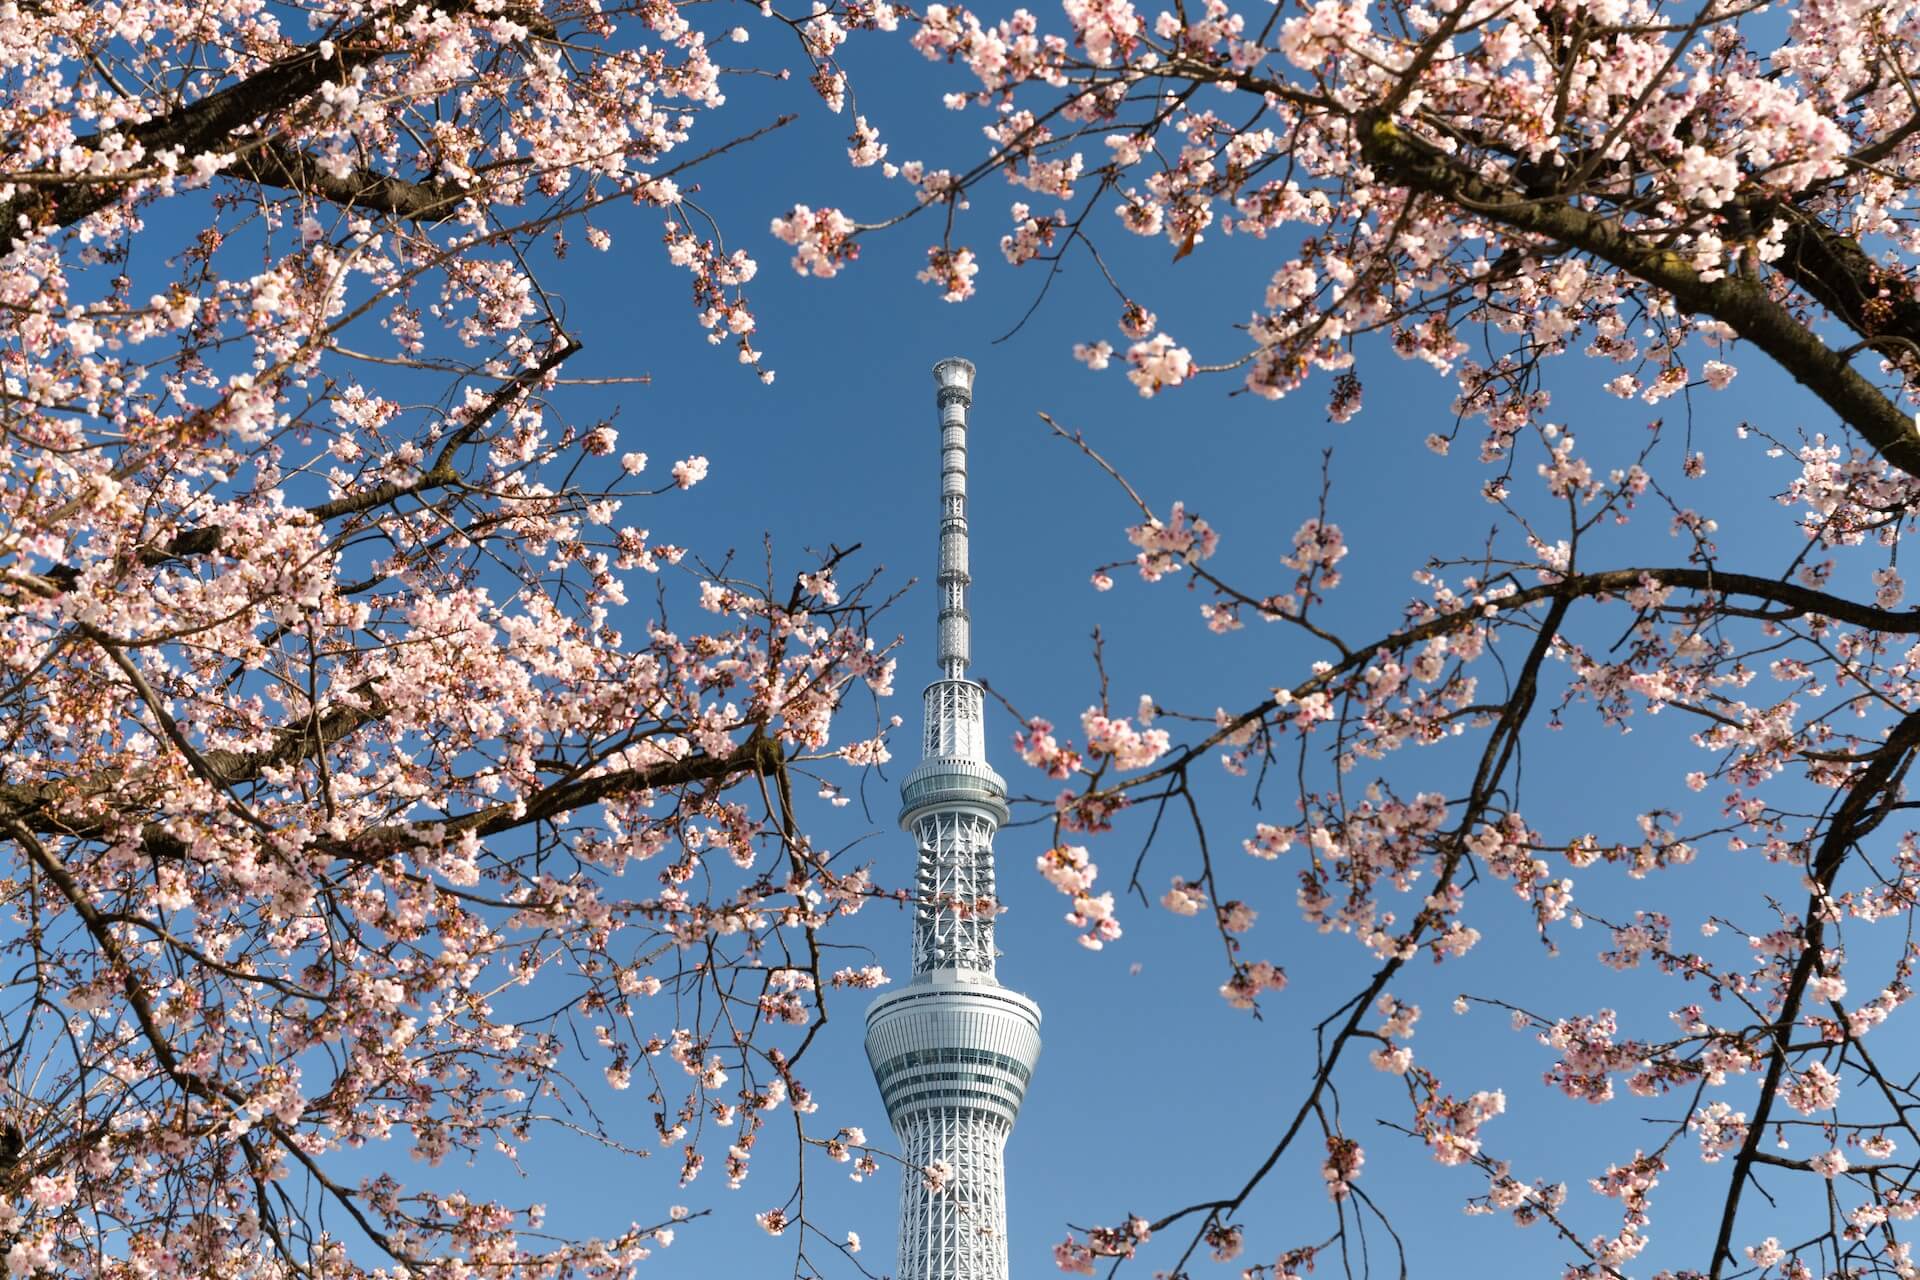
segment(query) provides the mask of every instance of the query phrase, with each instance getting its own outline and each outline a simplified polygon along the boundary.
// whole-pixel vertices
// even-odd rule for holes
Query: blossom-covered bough
[[[1920,159],[1920,9],[1909,3],[1652,3],[1647,0],[1299,0],[1261,5],[1065,0],[1063,17],[928,5],[910,39],[925,56],[963,66],[947,106],[981,112],[988,146],[974,157],[907,159],[896,134],[887,171],[915,188],[901,215],[867,224],[832,206],[775,225],[804,273],[845,264],[863,236],[899,223],[939,223],[923,277],[956,301],[975,291],[974,218],[1001,177],[1016,188],[1001,253],[1053,278],[1076,261],[1111,285],[1122,341],[1083,340],[1074,353],[1096,371],[1118,364],[1144,397],[1210,379],[1277,401],[1322,372],[1336,423],[1361,411],[1363,361],[1422,360],[1454,384],[1449,425],[1424,437],[1436,454],[1477,435],[1482,493],[1504,522],[1484,548],[1409,564],[1422,590],[1363,631],[1325,620],[1345,555],[1335,490],[1282,551],[1282,580],[1249,585],[1212,570],[1219,533],[1188,508],[1128,489],[1135,558],[1094,571],[1102,591],[1121,567],[1196,588],[1211,632],[1265,622],[1304,633],[1320,660],[1211,716],[1109,705],[1106,679],[1076,741],[1036,716],[1016,741],[1026,761],[1066,785],[1053,802],[1062,833],[1107,833],[1135,806],[1146,843],[1127,886],[1147,902],[1149,869],[1173,862],[1167,910],[1212,916],[1228,959],[1224,998],[1247,1007],[1283,998],[1282,940],[1254,959],[1252,895],[1284,873],[1310,926],[1356,938],[1373,955],[1371,977],[1320,1026],[1318,1070],[1275,1119],[1271,1154],[1209,1201],[1070,1235],[1055,1257],[1070,1272],[1120,1266],[1165,1227],[1193,1228],[1151,1266],[1184,1275],[1198,1253],[1235,1259],[1257,1194],[1284,1161],[1321,1161],[1335,1225],[1312,1239],[1268,1241],[1248,1274],[1291,1280],[1337,1249],[1356,1268],[1355,1227],[1385,1218],[1366,1194],[1361,1135],[1332,1103],[1343,1077],[1376,1069],[1405,1081],[1407,1112],[1379,1119],[1483,1175],[1469,1207],[1558,1231],[1569,1276],[1626,1276],[1658,1256],[1661,1276],[1914,1274],[1905,1223],[1920,1212],[1913,1057],[1878,1029],[1909,997],[1920,838],[1905,820],[1920,725],[1920,614],[1905,609],[1896,552],[1920,501],[1920,246],[1907,208]],[[1673,1008],[1531,1010],[1477,992],[1539,1038],[1549,1087],[1598,1104],[1622,1092],[1654,1099],[1642,1140],[1562,1169],[1518,1169],[1488,1144],[1512,1081],[1443,1082],[1408,1042],[1422,1010],[1402,994],[1415,958],[1448,961],[1514,921],[1488,889],[1518,894],[1528,930],[1600,926],[1603,964],[1667,975]],[[1668,809],[1618,813],[1600,796],[1548,816],[1522,808],[1521,746],[1577,714],[1681,734],[1701,758],[1681,781],[1719,814],[1688,828]],[[1679,488],[1706,468],[1691,433],[1706,431],[1780,473],[1752,503],[1786,508],[1791,539],[1728,551]],[[1696,1253],[1647,1253],[1660,1176],[1682,1158],[1714,1166],[1718,1211]],[[1689,437],[1657,420],[1627,446],[1553,407],[1548,379],[1580,381],[1650,405],[1685,396]],[[1720,425],[1708,412],[1742,361],[1767,363],[1803,386],[1824,419]],[[1062,834],[1039,868],[1074,904],[1067,920],[1093,948],[1120,937],[1121,915],[1076,834]],[[1153,259],[1196,272],[1216,252],[1231,266],[1207,285],[1243,335],[1210,359],[1161,329],[1155,312],[1194,303]],[[1643,885],[1634,917],[1612,921],[1574,906],[1577,882],[1604,865]],[[1263,820],[1205,811],[1196,771],[1226,766],[1263,800]],[[1662,871],[1710,854],[1730,862],[1715,900],[1661,892]],[[1652,512],[1676,537],[1672,560],[1613,530]],[[1619,1203],[1603,1230],[1565,1179]],[[1189,818],[1193,837],[1176,853],[1161,829],[1169,814]],[[1262,246],[1272,246],[1254,293],[1236,293]],[[1253,863],[1225,860],[1221,824]],[[1092,441],[1054,426],[1102,468]]]

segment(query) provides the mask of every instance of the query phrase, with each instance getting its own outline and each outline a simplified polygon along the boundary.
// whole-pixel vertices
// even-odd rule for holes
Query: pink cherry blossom
[[[694,456],[675,463],[671,473],[678,488],[689,489],[706,477],[709,467],[708,459],[703,456]]]

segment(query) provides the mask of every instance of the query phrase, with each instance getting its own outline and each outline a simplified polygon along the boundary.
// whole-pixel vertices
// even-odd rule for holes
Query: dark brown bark
[[[350,861],[377,859],[397,850],[471,831],[482,837],[537,824],[562,813],[635,792],[707,782],[727,782],[746,774],[775,774],[785,760],[778,742],[755,735],[726,756],[698,755],[650,766],[557,783],[512,804],[502,804],[445,819],[375,828],[345,839],[314,841],[314,847]],[[115,776],[29,784],[0,785],[0,823],[35,835],[99,840],[134,817],[115,804],[137,779]],[[376,701],[369,708],[336,710],[323,718],[318,730],[288,730],[286,740],[267,752],[204,752],[200,758],[217,770],[221,782],[231,786],[255,780],[266,766],[293,764],[381,720]],[[183,843],[158,824],[142,825],[142,848],[148,855],[169,860],[186,855]]]
[[[1768,293],[1759,281],[1740,275],[1705,281],[1683,256],[1634,235],[1611,218],[1576,207],[1567,196],[1535,197],[1485,180],[1421,138],[1378,116],[1368,114],[1354,121],[1364,158],[1392,183],[1451,202],[1512,229],[1588,253],[1671,295],[1684,310],[1724,322],[1770,357],[1860,433],[1891,466],[1920,478],[1920,435],[1912,417]],[[1812,276],[1823,266],[1839,274],[1826,288],[1823,305],[1862,309],[1861,289],[1847,278],[1867,265],[1847,252],[1846,244],[1809,235],[1803,223],[1797,268]]]
[[[1779,218],[1786,222],[1782,257],[1770,265],[1878,350],[1904,356],[1920,355],[1920,303],[1907,281],[1885,272],[1855,239],[1837,233],[1817,219],[1788,205],[1762,204],[1753,206],[1749,216],[1756,229],[1763,229]]]
[[[447,181],[415,182],[390,176],[360,165],[344,176],[337,176],[321,167],[318,161],[297,148],[276,140],[239,152],[231,172],[244,175],[260,183],[313,195],[337,205],[356,207],[413,221],[429,221],[450,215],[465,196],[465,188]]]
[[[112,135],[138,143],[148,155],[177,148],[183,157],[236,150],[258,126],[292,107],[328,83],[345,81],[353,70],[398,52],[402,46],[386,34],[394,19],[408,12],[398,7],[393,13],[370,19],[324,41],[316,41],[232,85],[169,112],[107,134],[90,135],[76,140],[79,146],[96,150]],[[0,221],[17,240],[22,217],[33,228],[68,226],[119,201],[127,183],[96,177],[66,183],[49,174],[50,181],[36,182],[0,205]],[[253,164],[260,179],[326,196],[326,191],[305,181],[314,171],[312,161],[287,148],[278,155],[261,147]],[[411,194],[370,177],[365,184],[367,197],[402,204],[429,200],[430,187]],[[435,0],[432,9],[454,15],[470,9],[472,0]],[[352,185],[353,178],[327,181]]]

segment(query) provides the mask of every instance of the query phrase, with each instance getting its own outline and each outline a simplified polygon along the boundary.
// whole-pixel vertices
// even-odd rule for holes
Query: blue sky
[[[798,279],[766,228],[794,202],[841,204],[862,220],[894,212],[906,191],[843,164],[849,117],[832,117],[799,86],[746,81],[695,145],[710,145],[786,107],[802,114],[794,126],[699,170],[697,199],[763,267],[751,291],[774,387],[763,387],[702,338],[683,301],[684,277],[661,259],[656,212],[619,209],[602,221],[616,239],[607,256],[580,247],[541,274],[586,346],[569,375],[652,375],[650,386],[564,393],[577,421],[618,406],[623,449],[712,459],[708,481],[633,518],[711,558],[770,538],[785,569],[806,567],[805,548],[857,542],[891,587],[919,580],[880,631],[902,634],[900,755],[910,757],[932,654],[937,455],[931,362],[963,353],[980,367],[972,428],[975,673],[1019,706],[1073,731],[1097,692],[1088,637],[1100,626],[1118,708],[1146,694],[1197,715],[1251,704],[1325,655],[1279,627],[1210,636],[1181,582],[1090,590],[1089,570],[1129,552],[1122,531],[1135,517],[1120,491],[1038,420],[1041,410],[1084,432],[1161,509],[1181,498],[1222,531],[1218,572],[1253,589],[1276,590],[1292,580],[1277,559],[1318,500],[1322,451],[1332,449],[1332,507],[1354,550],[1323,618],[1356,643],[1390,632],[1428,555],[1473,554],[1502,517],[1480,499],[1473,428],[1447,459],[1420,444],[1451,425],[1450,382],[1366,348],[1367,410],[1345,427],[1326,421],[1324,379],[1280,404],[1232,395],[1228,377],[1143,401],[1116,370],[1095,376],[1070,360],[1073,341],[1120,340],[1112,297],[1079,258],[1017,337],[996,343],[1032,302],[1039,272],[1006,270],[995,247],[1015,190],[988,183],[962,236],[984,259],[980,298],[956,307],[913,278],[931,230],[914,224],[867,242],[859,262],[833,282]],[[1014,1274],[1044,1275],[1064,1226],[1149,1216],[1237,1189],[1292,1115],[1313,1064],[1312,1026],[1364,981],[1371,959],[1350,937],[1319,937],[1297,923],[1290,863],[1256,863],[1236,851],[1256,820],[1245,784],[1213,772],[1201,778],[1210,832],[1233,891],[1262,911],[1246,953],[1287,965],[1293,984],[1255,1019],[1219,1000],[1220,958],[1210,929],[1135,901],[1123,904],[1124,939],[1093,955],[1059,919],[1066,903],[1031,870],[1047,827],[1015,827],[1000,836],[1002,979],[1042,1004],[1046,1050],[1008,1157]],[[1504,1087],[1510,1108],[1485,1134],[1520,1176],[1570,1182],[1572,1219],[1587,1236],[1618,1229],[1616,1207],[1586,1193],[1583,1180],[1660,1138],[1639,1116],[1677,1114],[1677,1100],[1588,1108],[1538,1084],[1552,1056],[1493,1010],[1446,1011],[1456,992],[1496,995],[1554,1013],[1635,1008],[1628,1033],[1660,1035],[1666,1010],[1698,996],[1646,975],[1605,976],[1592,961],[1601,931],[1559,931],[1557,959],[1532,937],[1523,903],[1483,885],[1476,920],[1489,940],[1465,961],[1411,970],[1401,991],[1426,1009],[1413,1047],[1459,1090]],[[750,1215],[785,1200],[792,1174],[783,1121],[770,1127],[745,1188],[730,1192],[714,1171],[683,1193],[671,1154],[637,1165],[546,1138],[527,1147],[525,1186],[492,1162],[442,1176],[516,1200],[545,1200],[555,1229],[604,1234],[674,1203],[714,1210],[653,1263],[662,1276],[784,1275],[793,1243],[760,1234]],[[1460,1213],[1484,1179],[1435,1165],[1422,1148],[1372,1122],[1407,1117],[1392,1080],[1358,1067],[1345,1073],[1339,1105],[1369,1157],[1361,1184],[1393,1217],[1415,1275],[1555,1273],[1568,1252],[1546,1234]],[[1636,813],[1668,803],[1704,826],[1714,804],[1679,788],[1681,773],[1705,765],[1684,739],[1693,726],[1637,717],[1631,736],[1602,728],[1582,709],[1558,735],[1535,730],[1525,754],[1525,812],[1549,833],[1629,834]],[[1693,441],[1710,469],[1683,497],[1721,521],[1721,545],[1737,568],[1773,570],[1797,549],[1790,511],[1770,502],[1791,473],[1733,430],[1745,418],[1783,434],[1827,428],[1827,414],[1752,357],[1730,391],[1693,397]],[[1210,246],[1175,265],[1164,242],[1123,242],[1117,228],[1102,241],[1170,331],[1205,361],[1241,351],[1236,332],[1293,240]],[[858,101],[894,152],[956,167],[982,155],[978,116],[943,113],[939,93],[964,87],[964,71],[921,63],[900,38],[866,37],[849,54]],[[1697,865],[1642,884],[1601,868],[1579,877],[1579,901],[1619,917],[1656,898],[1690,931],[1718,886],[1756,884],[1740,908],[1760,918],[1759,880],[1791,896],[1794,877],[1708,845]],[[1570,357],[1554,375],[1555,409],[1600,468],[1632,460],[1654,415],[1683,419],[1679,398],[1652,409],[1598,392],[1615,370]],[[888,1129],[862,1054],[859,997],[844,998],[803,1073],[823,1103],[814,1131],[859,1124],[878,1140]],[[1249,1206],[1247,1263],[1327,1236],[1331,1219],[1311,1136]],[[1704,1264],[1720,1183],[1683,1142],[1655,1206],[1652,1250],[1633,1270]],[[874,1271],[892,1270],[893,1175],[859,1187],[818,1156],[809,1165],[809,1211],[823,1228],[859,1231]],[[882,882],[905,882],[913,850],[890,821],[904,757],[866,783],[872,813],[817,804],[809,815],[817,839],[837,845],[867,834]],[[1591,567],[1682,563],[1685,549],[1654,507],[1604,540]],[[1384,765],[1398,785],[1459,793],[1465,755],[1441,751]],[[907,973],[906,917],[872,907],[854,931],[897,976]],[[1190,835],[1177,824],[1162,834],[1142,879],[1154,892],[1197,867]],[[1145,829],[1137,819],[1092,844],[1107,889],[1121,890]],[[1052,789],[1012,755],[1010,720],[995,709],[989,750],[1017,794]],[[596,1100],[646,1146],[651,1112],[635,1092]],[[741,5],[717,20],[774,41],[781,31]],[[1531,512],[1549,512],[1526,455],[1516,487]],[[1578,626],[1603,646],[1626,624],[1611,613]],[[1679,437],[1661,445],[1662,478],[1678,477]],[[1169,1264],[1183,1236],[1150,1251],[1141,1272]],[[635,589],[629,630],[644,622],[651,596]]]

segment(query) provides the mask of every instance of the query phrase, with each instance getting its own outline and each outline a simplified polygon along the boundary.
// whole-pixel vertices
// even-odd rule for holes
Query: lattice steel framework
[[[909,1167],[923,1167],[943,1158],[953,1169],[951,1184],[935,1194],[920,1180],[904,1180],[901,1195],[900,1274],[972,1280],[1003,1280],[1009,1274],[1005,1239],[1004,1148],[1011,1126],[998,1118],[983,1119],[959,1108],[921,1114],[902,1134],[903,1156]],[[915,1271],[910,1258],[920,1262],[924,1270]]]
[[[912,824],[919,850],[913,944],[914,973],[941,968],[960,968],[992,978],[995,970],[993,923],[996,908],[991,842],[996,826],[990,818],[977,813],[935,810],[924,813]]]
[[[942,457],[939,559],[939,663],[943,677],[925,690],[923,760],[902,785],[901,827],[913,833],[918,847],[911,982],[875,1003],[868,1013],[867,1053],[904,1154],[898,1280],[1007,1280],[1004,1150],[1040,1051],[1038,1007],[1029,998],[1000,986],[995,975],[993,836],[1007,817],[1004,782],[985,762],[983,690],[965,677],[971,661],[968,558],[966,432],[974,374],[971,363],[955,357],[936,364]]]

